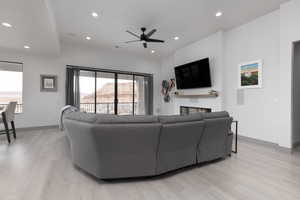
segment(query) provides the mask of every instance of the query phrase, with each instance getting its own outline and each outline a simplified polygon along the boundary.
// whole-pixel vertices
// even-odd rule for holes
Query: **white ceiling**
[[[11,23],[14,27],[10,29],[0,26],[0,46],[15,49],[22,49],[25,44],[32,46],[29,51],[49,53],[59,53],[59,41],[78,44],[95,46],[101,48],[113,48],[117,45],[120,46],[120,50],[149,54],[152,49],[156,51],[155,55],[165,56],[175,50],[220,30],[226,30],[245,23],[279,8],[280,4],[288,0],[188,0],[184,1],[166,0],[67,0],[1,0],[0,15],[0,22],[5,21]],[[155,38],[166,40],[166,44],[149,44],[149,49],[144,49],[140,43],[134,44],[124,44],[124,41],[136,39],[124,31],[129,30],[140,34],[140,28],[144,26],[150,29],[155,28],[159,30],[152,36]],[[100,14],[99,19],[94,19],[90,14],[94,11]],[[218,10],[224,13],[222,17],[216,19],[215,14]],[[92,37],[91,41],[84,40],[87,35]],[[173,40],[174,35],[181,38],[177,41]]]
[[[14,27],[10,28],[7,28],[0,25],[0,47],[3,47],[11,49],[16,50],[28,51],[40,54],[55,54],[59,53],[60,48],[58,35],[55,26],[55,20],[53,16],[51,11],[48,6],[47,1],[41,0],[0,0],[0,23],[4,22],[8,22]],[[25,50],[23,45],[27,45],[32,48],[29,50]]]

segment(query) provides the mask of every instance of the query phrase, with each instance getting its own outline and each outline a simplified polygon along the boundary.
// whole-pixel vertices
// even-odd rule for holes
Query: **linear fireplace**
[[[193,113],[204,112],[212,112],[212,109],[211,108],[195,107],[184,106],[180,106],[180,115],[188,115]]]

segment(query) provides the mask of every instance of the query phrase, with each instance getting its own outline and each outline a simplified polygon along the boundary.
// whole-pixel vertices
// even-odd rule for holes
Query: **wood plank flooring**
[[[98,180],[75,168],[71,162],[68,144],[64,134],[55,129],[17,132],[18,139],[8,146],[4,135],[0,139],[0,200],[145,200],[238,200],[300,200],[300,151],[292,154],[280,152],[272,148],[244,141],[239,143],[239,153],[225,160],[173,172],[166,175],[152,178],[106,181]]]

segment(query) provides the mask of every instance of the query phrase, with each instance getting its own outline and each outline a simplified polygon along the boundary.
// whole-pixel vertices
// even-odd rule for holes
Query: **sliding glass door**
[[[96,81],[96,113],[107,114],[114,114],[115,112],[115,75],[114,73],[100,72],[96,72],[97,76]]]
[[[117,84],[118,92],[117,99],[118,97],[118,102],[117,107],[118,105],[117,114],[120,115],[132,115],[133,113],[134,107],[133,109],[134,91],[133,75],[119,74],[118,73],[117,80]]]
[[[152,77],[133,73],[125,73],[112,71],[88,70],[75,68],[79,71],[79,78],[74,78],[74,85],[79,85],[79,91],[75,91],[75,86],[74,89],[74,93],[68,96],[74,96],[75,99],[77,94],[79,94],[79,106],[81,111],[92,113],[110,114],[127,115],[141,115],[152,114],[152,92],[151,94],[152,86],[151,88],[152,82],[150,81]],[[76,84],[76,79],[79,82]],[[73,82],[69,80],[67,82]]]
[[[94,113],[96,108],[95,105],[95,89],[96,91],[95,84],[95,72],[80,70],[79,76],[79,80],[80,102],[80,110],[84,112],[93,113]]]
[[[137,115],[145,115],[146,113],[146,103],[145,99],[147,98],[147,93],[146,95],[145,87],[147,87],[147,83],[144,76],[135,76],[134,79],[134,86],[135,84],[134,92],[135,90],[134,99],[134,114]]]

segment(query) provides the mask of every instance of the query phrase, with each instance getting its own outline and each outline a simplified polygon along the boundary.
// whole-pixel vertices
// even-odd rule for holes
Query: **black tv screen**
[[[185,89],[198,88],[211,87],[211,78],[210,73],[209,58],[206,58],[201,60],[194,62],[175,67],[175,73],[177,89]]]

